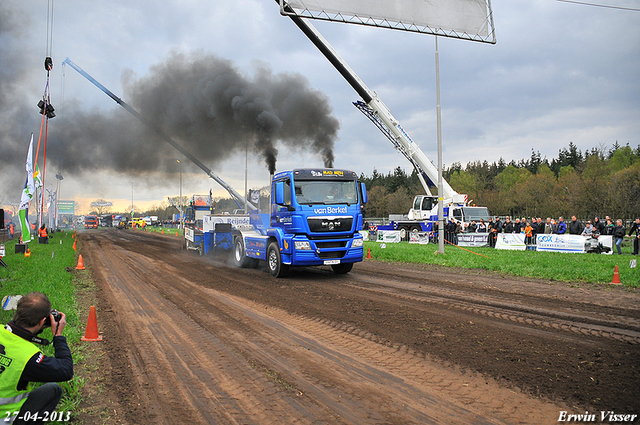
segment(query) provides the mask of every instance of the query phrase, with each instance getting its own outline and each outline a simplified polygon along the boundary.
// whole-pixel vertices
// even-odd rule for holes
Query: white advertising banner
[[[349,0],[280,0],[282,14],[318,19],[367,25],[467,39],[495,43],[490,4],[485,0]]]
[[[458,246],[469,247],[479,247],[488,246],[488,233],[462,233],[457,235],[458,239]]]
[[[586,237],[579,235],[569,235],[563,234],[561,235],[553,234],[537,235],[536,242],[538,251],[564,252],[575,253],[585,253],[585,245]]]
[[[409,243],[426,244],[430,243],[429,242],[429,233],[427,232],[410,232],[409,235],[410,238]]]
[[[497,235],[495,249],[512,250],[526,250],[525,235],[517,233],[513,234],[509,233],[505,234],[499,233]]]
[[[215,223],[230,223],[234,229],[237,228],[247,228],[251,227],[250,221],[250,217],[247,215],[205,215],[203,218],[203,232],[213,232],[215,229]]]
[[[613,240],[613,236],[609,235],[602,235],[598,237],[598,240],[602,247],[609,248],[609,250],[605,252],[601,252],[604,254],[609,254],[609,255],[613,254],[613,244],[614,246]]]
[[[379,242],[388,243],[397,243],[401,242],[401,240],[400,231],[395,230],[391,231],[384,231],[378,230],[378,237],[377,241]]]
[[[600,249],[596,250],[590,237],[578,235],[560,235],[552,234],[550,235],[538,235],[536,239],[538,251],[563,252],[577,253],[594,252],[608,254],[612,254],[613,250],[613,237],[609,235],[602,235],[597,238],[597,243],[601,244]],[[588,245],[586,243],[590,240]]]

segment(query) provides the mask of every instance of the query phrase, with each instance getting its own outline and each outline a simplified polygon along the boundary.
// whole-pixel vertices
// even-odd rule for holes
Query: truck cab
[[[255,260],[265,260],[271,274],[277,277],[285,276],[291,266],[305,266],[328,265],[338,274],[348,273],[355,262],[363,261],[363,238],[359,232],[363,225],[362,207],[366,200],[366,189],[363,183],[358,182],[356,174],[352,171],[331,169],[297,169],[277,174],[272,178],[270,215],[252,214],[252,228],[248,230],[238,230],[234,236],[234,260],[239,267],[255,266]]]

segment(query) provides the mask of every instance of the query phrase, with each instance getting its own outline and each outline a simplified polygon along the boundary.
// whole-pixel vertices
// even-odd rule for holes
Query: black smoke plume
[[[137,78],[130,75],[123,76],[125,91],[122,99],[138,111],[145,120],[163,131],[212,169],[236,152],[248,149],[263,158],[270,173],[275,171],[279,146],[286,151],[304,150],[320,157],[326,167],[333,167],[333,148],[339,126],[338,120],[332,116],[327,96],[311,87],[303,76],[295,74],[274,74],[265,67],[258,68],[252,76],[244,75],[231,61],[208,55],[174,53],[165,61],[153,67],[148,75]],[[176,154],[175,150],[122,108],[111,109],[108,113],[87,111],[79,100],[67,101],[49,125],[47,160],[64,173],[79,175],[97,170],[106,170],[139,175],[151,171],[175,171],[175,165],[169,165]],[[28,135],[19,121],[38,122],[37,97],[32,103],[11,108],[12,119],[0,123],[0,130],[12,124],[12,131],[3,133],[0,150],[0,167],[24,164]],[[92,70],[87,71],[100,82],[100,75]],[[104,94],[104,103],[114,102]],[[83,58],[73,58],[81,66]],[[75,71],[67,67],[67,74]]]

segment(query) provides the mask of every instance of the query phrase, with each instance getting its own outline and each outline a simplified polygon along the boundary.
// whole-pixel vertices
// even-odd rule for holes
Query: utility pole
[[[180,181],[179,196],[180,206],[179,210],[180,214],[179,227],[181,230],[183,227],[183,208],[182,187],[182,168],[181,161],[179,160],[175,160],[179,163],[180,175]]]

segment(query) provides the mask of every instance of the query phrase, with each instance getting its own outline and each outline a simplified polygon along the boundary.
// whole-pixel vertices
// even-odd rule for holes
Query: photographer
[[[13,320],[0,331],[0,419],[12,424],[35,423],[42,423],[49,420],[50,416],[54,411],[62,395],[62,388],[54,382],[69,381],[73,376],[73,359],[65,338],[62,333],[66,325],[66,315],[51,309],[51,304],[47,296],[39,292],[30,292],[19,300]],[[52,332],[55,357],[45,356],[35,344],[48,345],[49,341],[38,336],[46,327],[50,327]],[[33,391],[31,382],[47,382]]]

